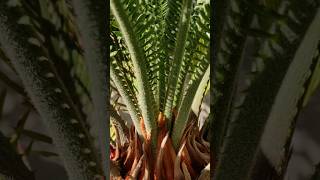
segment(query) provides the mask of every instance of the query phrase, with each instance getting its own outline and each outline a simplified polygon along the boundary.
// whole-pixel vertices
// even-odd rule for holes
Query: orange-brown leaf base
[[[209,143],[203,139],[202,134],[195,122],[190,122],[184,132],[179,149],[175,150],[172,143],[169,133],[165,127],[165,121],[163,115],[160,113],[158,120],[158,129],[157,148],[155,153],[151,152],[150,142],[142,141],[132,126],[130,132],[129,142],[122,146],[118,142],[115,147],[111,148],[110,160],[119,163],[121,173],[121,177],[110,177],[114,180],[119,180],[123,179],[127,180],[131,180],[135,179],[140,180],[144,179],[147,180],[185,180],[197,179],[201,172],[210,161]]]

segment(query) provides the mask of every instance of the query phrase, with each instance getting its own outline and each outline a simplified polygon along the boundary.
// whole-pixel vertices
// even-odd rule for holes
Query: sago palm
[[[29,154],[59,155],[70,180],[118,179],[209,179],[209,169],[214,180],[274,180],[283,179],[292,150],[291,141],[298,114],[319,84],[320,62],[320,20],[319,0],[221,0],[210,1],[202,0],[110,0],[110,10],[106,0],[0,0],[0,65],[0,80],[7,85],[0,88],[0,115],[7,102],[7,90],[13,90],[22,97],[25,110],[9,137],[0,131],[0,177],[22,180],[35,180],[35,174],[25,161]],[[48,127],[49,134],[41,134],[28,129],[25,125],[30,119],[28,114],[36,112]],[[54,144],[58,152],[45,152],[32,147],[38,141]],[[211,113],[201,117],[205,105],[202,101],[210,95],[211,99]],[[26,148],[19,146],[24,135],[32,139]],[[319,164],[312,179],[319,180]],[[214,26],[209,27],[212,19]]]
[[[204,126],[199,126],[198,120],[199,108],[201,109],[202,100],[208,89],[209,80],[210,10],[210,2],[201,0],[197,1],[188,0],[178,1],[157,0],[153,1],[125,0],[121,1],[111,0],[110,5],[112,14],[111,21],[111,59],[110,70],[114,96],[111,100],[113,107],[111,114],[113,124],[116,131],[116,141],[110,145],[111,149],[110,160],[114,170],[111,174],[111,179],[191,179],[198,178],[202,179],[209,177],[210,148],[207,136],[207,120]],[[119,114],[126,110],[130,116],[128,124]],[[196,115],[192,109],[196,110]]]
[[[244,1],[240,0],[216,1],[213,7],[213,48],[211,52],[212,68],[211,90],[212,94],[211,113],[206,123],[210,124],[210,130],[197,127],[195,121],[198,117],[192,116],[191,105],[196,97],[196,91],[206,92],[201,85],[206,83],[205,71],[209,71],[209,11],[210,3],[206,1],[131,1],[111,1],[112,18],[111,37],[112,42],[111,51],[111,76],[115,90],[121,97],[132,120],[134,129],[128,128],[115,111],[114,122],[116,129],[116,140],[110,162],[119,172],[117,176],[132,178],[154,177],[160,179],[182,179],[203,178],[208,171],[202,168],[210,168],[206,156],[207,149],[204,134],[209,134],[211,140],[211,178],[218,180],[269,179],[284,178],[290,155],[290,143],[297,116],[318,82],[319,62],[319,1],[309,1],[302,5],[297,1]],[[124,109],[116,97],[115,106]],[[276,140],[272,139],[273,134],[277,136]]]

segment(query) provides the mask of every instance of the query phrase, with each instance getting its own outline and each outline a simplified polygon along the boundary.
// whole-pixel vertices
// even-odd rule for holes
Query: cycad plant
[[[298,115],[319,84],[320,62],[319,57],[320,41],[320,0],[234,0],[218,0],[210,2],[206,0],[110,0],[110,10],[104,0],[0,0],[0,65],[0,80],[7,85],[0,90],[0,113],[7,102],[7,92],[13,90],[22,97],[25,110],[9,137],[0,131],[0,177],[21,180],[32,180],[36,177],[26,160],[29,155],[33,153],[49,156],[59,155],[71,180],[120,179],[209,179],[209,170],[214,180],[276,180],[284,178],[292,150],[290,143]],[[40,134],[25,127],[31,113],[38,113],[49,130],[49,134]],[[54,144],[58,152],[46,152],[32,147],[38,141]],[[203,117],[204,99],[210,95],[211,99],[211,112]],[[26,148],[21,147],[21,137],[30,137],[31,141]],[[314,175],[313,180],[319,180],[319,164]]]
[[[150,1],[126,0],[122,1],[110,0],[111,14],[111,58],[110,71],[114,95],[111,101],[113,109],[111,115],[116,133],[115,141],[111,145],[111,153],[110,157],[111,165],[119,172],[110,174],[113,179],[129,178],[138,179],[188,179],[209,177],[210,146],[207,139],[208,121],[206,121],[199,126],[199,115],[203,98],[208,91],[210,65],[209,61],[210,29],[210,2],[201,0],[197,1],[188,0],[178,1],[168,1],[164,0]],[[125,110],[129,113],[131,123],[126,123],[119,114]],[[196,115],[192,109],[196,110]]]

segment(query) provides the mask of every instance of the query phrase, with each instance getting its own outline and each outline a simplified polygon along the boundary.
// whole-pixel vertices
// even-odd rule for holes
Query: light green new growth
[[[138,97],[138,101],[141,109],[142,115],[147,133],[152,135],[151,137],[156,138],[153,135],[155,135],[156,127],[156,112],[154,108],[155,104],[155,100],[151,90],[147,74],[147,68],[145,56],[142,49],[141,49],[136,36],[135,35],[132,24],[130,22],[122,3],[117,0],[111,0],[110,5],[112,12],[117,20],[121,31],[128,47],[133,64],[133,66],[137,81]]]
[[[164,113],[166,118],[170,121],[172,116],[172,107],[174,99],[175,92],[179,77],[179,74],[181,70],[183,60],[188,32],[190,24],[192,9],[192,0],[184,0],[182,5],[181,14],[178,33],[177,38],[172,65],[173,66],[170,72],[168,81],[166,97],[166,100]]]

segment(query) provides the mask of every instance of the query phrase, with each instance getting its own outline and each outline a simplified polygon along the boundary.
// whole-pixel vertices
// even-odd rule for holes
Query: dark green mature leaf
[[[105,177],[108,177],[107,161],[109,157],[108,143],[109,137],[109,118],[107,110],[109,103],[107,100],[109,99],[109,73],[110,75],[109,66],[109,61],[106,60],[109,58],[109,47],[107,46],[109,30],[108,28],[109,14],[108,4],[106,1],[96,0],[86,1],[88,0],[72,0],[73,9],[76,15],[76,19],[82,39],[85,43],[83,44],[84,56],[86,59],[86,65],[88,73],[90,85],[90,91],[94,108],[94,110],[92,114],[96,121],[97,129],[97,134],[95,134],[99,140],[99,152],[98,163],[102,165],[102,169]]]
[[[249,4],[256,5],[258,1],[246,2],[248,1],[229,0],[227,1],[221,0],[216,2],[214,8],[216,21],[215,28],[215,34],[213,37],[214,45],[213,58],[214,60],[213,65],[213,80],[212,78],[213,86],[213,118],[212,127],[214,130],[212,136],[213,140],[211,143],[214,148],[213,151],[213,157],[218,158],[223,142],[224,137],[226,133],[233,106],[234,106],[234,98],[237,87],[237,78],[239,74],[239,69],[243,61],[243,50],[249,31],[250,26],[254,17],[254,12],[249,9]]]
[[[40,25],[37,30],[42,33],[45,38],[44,46],[48,49],[49,56],[50,56],[59,75],[64,81],[65,86],[70,93],[71,98],[79,110],[83,119],[87,119],[88,111],[87,107],[91,105],[90,99],[91,100],[90,94],[88,91],[89,86],[88,73],[86,72],[84,59],[82,54],[82,50],[79,41],[79,35],[76,27],[74,23],[74,17],[70,9],[67,5],[65,1],[59,1],[39,0],[33,8],[39,6],[38,16],[37,21]]]
[[[297,100],[302,96],[304,82],[310,74],[309,69],[312,62],[313,54],[317,47],[320,36],[319,32],[320,24],[318,20],[320,13],[318,10],[319,3],[315,1],[311,1],[302,5],[299,1],[290,1],[286,8],[279,12],[288,17],[286,20],[275,20],[268,30],[266,31],[274,36],[264,36],[257,39],[260,44],[253,59],[253,67],[252,78],[248,87],[245,92],[245,98],[235,114],[227,134],[221,155],[218,161],[215,178],[217,180],[243,180],[249,178],[256,154],[259,148],[261,138],[267,125],[278,132],[277,126],[269,126],[279,118],[283,122],[288,123],[280,117],[292,118],[296,113]],[[283,137],[280,133],[279,137],[286,139],[286,135]],[[278,151],[278,148],[274,148],[274,151]],[[277,162],[277,156],[274,161]]]
[[[295,128],[298,116],[304,107],[305,100],[308,95],[308,89],[312,84],[313,74],[316,73],[316,66],[319,58],[316,52],[320,44],[319,34],[316,33],[320,30],[318,25],[312,25],[313,30],[306,35],[306,39],[302,42],[304,47],[300,46],[287,72],[287,77],[283,79],[283,84],[279,91],[265,128],[261,141],[261,146],[263,151],[268,158],[270,162],[277,170],[282,175],[287,166],[289,160],[291,148],[290,147],[291,141]],[[311,40],[315,38],[315,42]]]
[[[294,109],[292,116],[286,115],[291,113],[287,112],[289,111],[284,112],[285,115],[274,118],[273,123],[269,123],[266,128],[261,142],[262,152],[263,156],[267,156],[266,160],[267,160],[269,164],[274,170],[279,178],[278,179],[284,178],[291,158],[293,149],[292,144],[292,140],[295,130],[297,122],[299,117],[299,113],[303,110],[307,102],[311,95],[311,89],[314,84],[314,80],[318,78],[314,76],[318,73],[317,71],[317,67],[319,63],[319,55],[316,51],[312,58],[312,62],[309,69],[306,73],[306,77],[302,78],[306,80],[301,84],[302,88],[301,92],[298,94],[302,93],[301,97],[297,99],[296,103],[291,104],[291,107],[287,105],[288,109]],[[276,134],[278,138],[271,140]],[[320,42],[319,40],[318,45],[319,49]],[[288,102],[285,100],[279,100],[282,101]],[[285,94],[289,94],[286,91]],[[284,97],[286,95],[280,95]],[[292,106],[296,106],[296,108],[292,107]],[[278,108],[282,110],[282,108]]]
[[[27,92],[43,120],[47,124],[53,139],[58,148],[58,152],[61,154],[61,158],[64,162],[70,178],[79,179],[92,179],[98,175],[102,174],[100,163],[97,159],[97,154],[95,154],[93,143],[87,128],[85,126],[85,122],[74,103],[62,80],[54,66],[54,64],[45,48],[44,44],[43,35],[37,31],[33,21],[18,1],[0,1],[0,40],[1,46],[8,56],[22,81]],[[83,149],[89,149],[88,153],[84,154]]]

